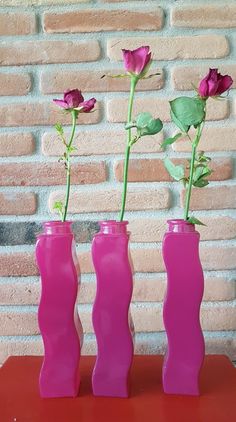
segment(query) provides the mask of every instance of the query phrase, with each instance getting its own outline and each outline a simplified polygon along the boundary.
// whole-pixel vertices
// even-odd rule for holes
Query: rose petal
[[[64,94],[64,101],[68,103],[69,108],[73,108],[78,107],[79,103],[83,101],[84,101],[84,99],[81,93],[82,92],[77,89],[73,89],[75,90],[66,91]]]
[[[96,99],[94,98],[92,98],[88,100],[80,103],[78,109],[82,112],[87,113],[91,111],[93,109],[96,102]]]
[[[220,95],[229,89],[233,83],[233,79],[228,75],[224,75],[220,81],[218,85],[217,94],[218,95]]]
[[[144,46],[132,51],[135,63],[135,73],[138,74],[142,73],[149,62],[151,57],[151,53],[149,53],[149,48],[148,46]]]
[[[133,55],[131,50],[124,50],[124,49],[122,50],[123,54],[123,58],[125,70],[128,72],[135,73],[135,64]]]
[[[122,52],[123,52],[123,56],[124,66],[127,72],[130,72],[139,75],[143,72],[147,64],[150,62],[151,58],[151,54],[149,51],[149,46],[143,46],[133,50],[127,50],[123,49]]]
[[[53,102],[56,104],[60,107],[65,108],[63,109],[67,109],[69,108],[67,103],[65,101],[57,99],[53,99]]]

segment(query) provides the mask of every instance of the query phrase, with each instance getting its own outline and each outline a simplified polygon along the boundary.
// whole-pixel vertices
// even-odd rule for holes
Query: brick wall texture
[[[6,0],[0,2],[0,215],[0,364],[11,354],[38,354],[43,352],[42,343],[37,323],[37,308],[40,291],[40,283],[34,259],[35,233],[41,230],[41,222],[55,218],[52,209],[53,202],[61,198],[65,187],[64,165],[57,161],[63,149],[52,126],[59,121],[69,125],[68,117],[52,104],[52,99],[60,97],[65,89],[80,88],[87,99],[95,95],[98,101],[95,113],[81,115],[75,143],[78,148],[73,156],[72,191],[69,207],[69,218],[75,221],[74,228],[82,273],[82,286],[78,304],[85,332],[84,353],[96,353],[96,346],[91,321],[91,310],[95,292],[95,278],[90,255],[90,241],[98,229],[97,220],[116,218],[121,201],[122,176],[125,141],[123,125],[126,117],[128,80],[101,78],[104,73],[122,72],[121,48],[133,49],[142,45],[150,45],[153,53],[152,72],[159,71],[159,77],[139,82],[133,112],[148,111],[165,121],[164,132],[153,137],[147,137],[135,144],[131,155],[126,218],[130,221],[131,239],[130,247],[135,271],[132,310],[136,331],[136,353],[164,353],[166,342],[162,319],[162,304],[166,283],[166,278],[161,253],[161,242],[168,218],[182,218],[184,191],[179,184],[171,180],[163,165],[164,154],[160,148],[160,141],[174,132],[169,117],[168,101],[178,96],[192,94],[192,83],[197,84],[210,67],[216,67],[223,73],[229,73],[236,80],[236,1],[211,0],[207,2],[163,0],[158,1],[120,0]],[[208,188],[193,190],[192,209],[208,226],[200,228],[202,242],[200,251],[206,284],[201,314],[207,353],[227,353],[231,359],[236,359],[236,300],[235,296],[236,264],[236,180],[235,176],[236,140],[236,98],[234,88],[223,101],[208,100],[207,124],[200,145],[212,159],[211,167],[215,170]],[[182,138],[168,150],[168,155],[178,163],[189,157],[189,142]]]

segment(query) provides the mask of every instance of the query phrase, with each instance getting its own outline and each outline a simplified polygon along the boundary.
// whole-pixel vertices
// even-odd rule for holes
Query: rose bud
[[[80,111],[78,112],[83,112],[87,113],[91,111],[94,107],[96,100],[95,98],[92,98],[84,102],[84,98],[80,90],[76,89],[72,90],[67,90],[64,94],[63,100],[58,99],[54,99],[53,102],[59,106],[67,110],[70,110],[74,109]]]
[[[143,46],[134,50],[127,50],[123,49],[122,52],[123,52],[123,56],[124,66],[127,72],[131,74],[138,75],[142,77],[147,71],[151,62],[151,56],[150,47],[148,46]]]
[[[65,109],[72,109],[78,107],[80,103],[84,102],[84,98],[81,93],[82,92],[77,89],[72,89],[74,90],[67,90],[64,94],[63,100],[57,99],[52,100],[59,106]]]
[[[218,71],[218,69],[209,69],[209,72],[207,76],[201,80],[200,85],[199,83],[198,93],[201,97],[205,97],[218,96],[220,95],[229,89],[233,82],[232,78],[228,75],[221,75]]]

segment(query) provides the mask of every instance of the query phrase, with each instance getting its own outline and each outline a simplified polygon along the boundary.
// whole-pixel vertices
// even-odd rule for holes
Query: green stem
[[[193,182],[194,167],[196,152],[197,147],[200,140],[201,135],[203,127],[203,126],[199,125],[197,129],[197,133],[195,139],[193,140],[192,147],[192,152],[191,159],[190,170],[189,181],[187,189],[185,205],[184,214],[184,219],[187,220],[188,220],[189,208],[190,204],[191,194]]]
[[[124,165],[123,182],[122,202],[121,213],[120,211],[119,221],[123,221],[125,209],[127,190],[128,168],[130,151],[132,138],[131,128],[130,127],[127,131],[127,141],[125,153],[125,161]],[[132,114],[134,97],[135,89],[138,79],[137,77],[133,76],[132,78],[131,76],[130,87],[130,93],[128,107],[127,124],[130,124],[132,121]]]
[[[70,189],[71,176],[70,171],[71,171],[70,160],[70,150],[69,150],[72,144],[74,137],[76,125],[76,121],[77,117],[78,114],[76,110],[72,110],[71,112],[72,116],[72,129],[70,139],[68,145],[67,144],[66,159],[65,161],[66,165],[67,176],[66,181],[66,194],[64,210],[62,221],[65,222],[67,214],[68,205],[69,201]]]

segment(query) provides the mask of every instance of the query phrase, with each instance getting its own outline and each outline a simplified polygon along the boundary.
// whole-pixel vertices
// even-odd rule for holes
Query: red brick
[[[206,351],[207,354],[221,354],[226,355],[232,360],[236,360],[236,339],[230,336],[230,337],[225,336],[221,337],[217,336],[215,337],[208,337],[210,338],[205,337]]]
[[[80,131],[78,131],[74,139],[74,145],[78,148],[72,155],[83,155],[87,156],[91,155],[112,154],[117,154],[124,153],[126,144],[126,132],[118,130]],[[42,151],[44,155],[53,156],[59,156],[63,154],[63,145],[56,133],[47,132],[43,134],[42,141]],[[149,136],[133,145],[132,152],[137,153],[155,153],[161,151],[160,144],[163,139],[163,133],[160,133],[154,136]]]
[[[4,0],[4,5],[7,6],[17,7],[18,6],[25,6],[23,7],[30,6],[37,6],[46,5],[57,6],[62,5],[62,6],[74,4],[91,2],[93,0]]]
[[[16,281],[12,282],[8,281],[5,283],[0,283],[0,305],[38,305],[40,296],[41,287],[39,282],[34,282],[22,281],[24,282]]]
[[[207,187],[203,189],[201,188],[193,188],[192,192],[190,204],[190,209],[195,210],[208,210],[219,209],[236,208],[236,186],[216,186],[214,187]],[[184,199],[184,191],[182,191],[181,196],[181,204],[183,207]]]
[[[143,218],[130,219],[129,224],[129,230],[131,233],[131,241],[136,242],[158,242],[162,241],[164,234],[167,229],[167,224],[166,219],[154,218],[145,218],[141,217]],[[204,217],[206,216],[200,218],[207,226],[196,226],[196,230],[200,232],[201,238],[203,240],[210,240],[233,239],[236,237],[236,219],[227,216],[221,217]]]
[[[1,192],[0,195],[0,215],[30,215],[35,213],[37,208],[37,201],[36,197],[34,193],[23,193],[11,192],[5,193]]]
[[[205,284],[203,300],[206,301],[218,301],[233,300],[235,299],[236,289],[236,282],[233,280],[228,280],[221,277],[210,277],[205,279]]]
[[[144,302],[158,302],[163,301],[165,293],[167,287],[167,283],[166,279],[160,278],[144,278],[135,280],[132,301],[137,302],[139,301]],[[209,277],[205,279],[204,297],[203,298],[204,301],[220,301],[231,300],[235,299],[236,285],[235,281],[230,281],[223,278],[217,277]]]
[[[40,297],[41,286],[39,282],[18,281],[14,282],[7,281],[6,283],[0,283],[0,305],[38,305]],[[161,278],[157,276],[149,278],[144,276],[141,278],[135,278],[134,283],[134,287],[132,299],[133,302],[158,302],[163,301],[167,284],[166,278]],[[235,299],[236,288],[236,284],[234,280],[229,280],[222,277],[205,277],[205,284],[203,301],[223,301]],[[92,304],[94,301],[96,290],[96,283],[95,278],[91,281],[87,282],[82,282],[78,298],[78,303],[83,304]]]
[[[9,132],[10,133],[1,133],[0,136],[0,156],[17,156],[30,155],[34,152],[35,148],[35,143],[33,135],[30,133],[23,133],[17,132],[13,133]]]
[[[236,248],[232,247],[225,247],[221,246],[215,247],[207,247],[200,244],[200,255],[202,266],[204,270],[225,270],[236,269]]]
[[[130,159],[129,163],[128,180],[131,182],[146,182],[165,181],[169,181],[173,180],[165,168],[163,160],[159,159]],[[232,159],[228,158],[223,158],[217,159],[210,163],[210,167],[214,170],[213,174],[209,178],[209,180],[224,180],[232,178],[233,170],[233,164]],[[124,161],[120,160],[115,163],[114,167],[114,171],[116,180],[121,181],[123,180],[123,175]],[[173,159],[174,164],[184,164],[186,168],[189,164],[186,160],[182,159]]]
[[[122,53],[121,49],[133,49],[137,48],[141,45],[149,45],[153,54],[153,60],[195,59],[218,58],[227,56],[230,50],[228,42],[225,36],[221,35],[207,34],[205,35],[184,36],[168,37],[134,37],[112,38],[108,39],[107,44],[107,53],[109,58],[113,60],[122,60]],[[211,48],[213,44],[215,48]]]
[[[6,311],[1,313],[1,318],[0,335],[39,335],[39,330],[37,318],[37,313],[34,311],[14,311],[10,313]],[[89,332],[93,332],[92,323],[90,313],[90,311],[81,308],[80,312],[80,316],[83,328],[84,333]]]
[[[230,151],[236,150],[236,127],[232,126],[222,127],[223,126],[217,127],[212,127],[206,126],[203,131],[201,139],[198,147],[204,151]],[[191,152],[191,144],[187,138],[184,138],[176,142],[172,146],[175,151],[184,152]],[[189,135],[193,136],[193,132],[191,130]]]
[[[0,35],[2,36],[15,35],[23,35],[34,34],[36,31],[36,22],[35,15],[31,13],[0,13]]]
[[[204,270],[214,271],[219,270],[229,270],[236,269],[236,249],[232,247],[224,247],[226,246],[211,247],[207,246],[200,244],[200,256],[202,264]],[[132,248],[130,249],[134,270],[136,272],[148,272],[152,273],[157,272],[163,272],[165,269],[160,246],[150,248]],[[91,258],[91,254],[90,250],[78,254],[82,273],[89,273],[94,272],[94,270]]]
[[[5,362],[4,361],[10,356],[31,355],[43,355],[43,343],[41,338],[39,337],[36,338],[32,337],[27,337],[27,338],[23,340],[19,337],[18,339],[13,340],[6,337],[0,344],[0,364]]]
[[[187,5],[181,5],[180,7],[176,7],[172,9],[171,20],[171,25],[179,27],[202,28],[235,28],[236,24],[236,6],[228,2],[224,4],[226,5],[221,4],[215,5],[217,4]]]
[[[135,116],[139,113],[144,111],[148,111],[154,116],[159,118],[164,121],[170,121],[170,114],[169,99],[165,98],[153,98],[137,98],[134,104],[133,116]],[[119,98],[114,98],[107,101],[107,115],[108,121],[113,122],[122,122],[126,121],[126,117],[128,104],[128,100],[121,97]],[[212,100],[208,100],[207,107],[206,120],[218,120],[225,119],[229,114],[229,104],[227,100],[218,101]]]
[[[52,125],[59,121],[63,124],[71,124],[71,115],[65,115],[62,110],[57,107],[52,103],[30,103],[28,102],[26,103],[4,104],[0,105],[0,125],[8,127],[9,126],[31,126]],[[78,120],[78,124],[88,124],[99,123],[101,116],[101,104],[96,104],[95,112],[91,113],[81,113]]]
[[[162,9],[158,8],[153,9],[155,10],[133,11],[125,9],[111,10],[103,9],[105,10],[96,9],[84,10],[61,13],[54,13],[46,12],[44,15],[44,30],[49,33],[66,33],[89,32],[94,31],[92,32],[109,31],[122,31],[126,30],[131,31],[138,30],[145,31],[158,30],[162,28],[163,22],[163,14]]]
[[[108,212],[117,211],[120,209],[121,199],[121,189],[112,189],[106,190],[104,188],[94,191],[84,190],[73,192],[71,194],[68,208],[70,213],[99,212]],[[126,210],[137,210],[160,209],[164,209],[170,207],[170,199],[169,190],[166,188],[151,188],[153,189],[133,188],[128,188]],[[63,200],[65,192],[57,191],[51,193],[49,199],[49,207],[52,212],[53,205],[55,201]]]
[[[31,79],[29,74],[4,73],[0,73],[0,95],[10,96],[11,95],[26,95],[31,89]]]
[[[13,41],[10,43],[4,41],[0,45],[0,64],[3,66],[37,64],[64,63],[69,63],[88,62],[97,60],[100,56],[100,47],[97,41],[89,41],[83,42],[60,40],[36,40],[32,41]]]
[[[201,308],[201,317],[203,331],[204,330],[210,331],[235,330],[236,328],[235,307],[227,305],[222,306],[204,307]]]
[[[134,268],[135,272],[151,272],[149,273],[158,272],[162,272],[165,270],[164,263],[162,258],[162,254],[161,249],[157,248],[143,248],[141,249],[131,249],[131,255]]]
[[[74,70],[46,71],[41,74],[41,90],[44,94],[57,93],[61,93],[70,87],[77,86],[84,92],[98,92],[121,91],[129,91],[130,86],[130,82],[129,78],[114,78],[107,76],[102,78],[103,75],[114,75],[124,73],[123,69],[106,69],[102,70],[88,70],[80,71]],[[155,90],[163,88],[164,82],[164,76],[162,70],[156,69],[162,75],[145,80],[141,80],[137,85],[136,90],[139,91]]]
[[[211,66],[210,64],[202,64],[198,66],[182,66],[174,67],[171,72],[172,85],[174,89],[179,90],[193,90],[193,85],[197,87],[202,78],[206,76]],[[233,78],[234,82],[232,87],[236,87],[236,65],[221,64],[217,66],[221,74],[229,74]]]
[[[201,324],[203,329],[209,331],[234,330],[236,327],[236,321],[234,317],[235,313],[235,307],[226,305],[222,306],[215,306],[211,307],[206,305],[201,307]],[[151,332],[164,331],[162,316],[162,307],[158,305],[150,307],[149,305],[143,305],[136,304],[132,306],[132,314],[135,326],[136,332]]]
[[[66,183],[66,172],[63,163],[53,163],[16,163],[0,164],[0,185],[5,186],[33,186],[56,185],[62,185]],[[106,181],[106,168],[104,162],[100,162],[96,163],[83,163],[85,164],[72,163],[71,182],[73,184],[100,183]]]
[[[38,271],[35,263],[34,254],[30,252],[18,253],[6,253],[0,254],[0,276],[6,277],[11,276],[28,276],[37,275]]]

